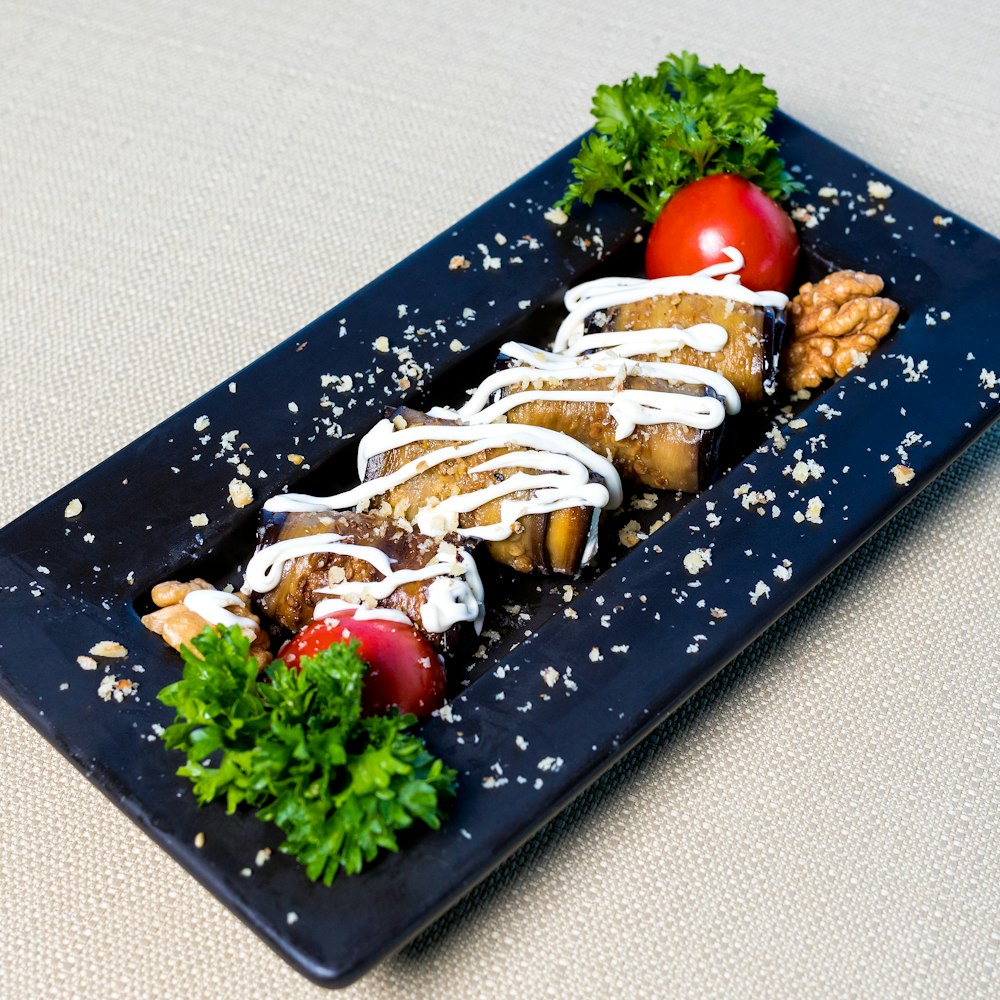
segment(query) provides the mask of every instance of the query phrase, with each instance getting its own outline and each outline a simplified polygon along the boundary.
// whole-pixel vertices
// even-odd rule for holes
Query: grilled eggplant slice
[[[685,329],[702,323],[714,323],[724,328],[729,338],[723,348],[717,351],[701,351],[689,346],[680,346],[665,358],[650,354],[637,355],[637,359],[651,361],[661,360],[703,367],[720,373],[733,384],[745,404],[757,407],[775,392],[778,362],[785,335],[784,310],[769,306],[759,306],[718,296],[684,293],[659,295],[597,311],[587,319],[584,330],[586,334],[639,331],[675,327]]]
[[[416,523],[428,511],[436,510],[442,502],[460,498],[484,489],[493,493],[472,509],[458,511],[456,527],[480,532],[493,559],[520,572],[574,575],[596,551],[597,526],[602,507],[620,504],[620,482],[609,463],[591,455],[586,464],[568,456],[584,451],[576,444],[537,427],[517,428],[507,424],[482,428],[491,444],[473,452],[475,439],[458,436],[450,440],[439,431],[434,439],[420,437],[370,455],[364,470],[365,482],[395,475],[401,468],[449,445],[467,442],[454,456],[417,472],[371,499],[369,510]],[[512,532],[503,538],[492,528],[504,525],[504,503],[532,502],[539,495],[531,481],[546,471],[530,464],[520,465],[507,457],[541,449],[541,445],[525,444],[526,435],[537,434],[539,442],[558,445],[562,440],[562,462],[575,462],[584,481],[575,485],[578,496],[604,497],[589,503],[578,500],[549,504],[550,509],[520,514],[514,522]],[[461,427],[465,432],[471,429],[457,420],[424,414],[406,407],[389,413],[395,427],[405,430],[416,427]],[[503,490],[496,488],[517,476],[528,488]],[[488,462],[493,468],[476,470]],[[593,469],[607,467],[602,475]]]
[[[386,518],[353,512],[323,511],[268,512],[263,510],[256,557],[278,543],[315,535],[338,536],[351,546],[373,548],[389,559],[393,571],[419,571],[441,558],[451,562],[452,574],[402,582],[386,595],[366,603],[405,614],[440,653],[452,653],[472,642],[482,619],[482,593],[469,542],[456,534],[437,538],[399,527]],[[253,592],[254,605],[264,616],[295,632],[313,619],[317,604],[329,595],[330,588],[338,588],[348,603],[365,604],[366,585],[377,584],[385,578],[376,565],[360,556],[360,548],[354,552],[311,551],[284,559],[278,582],[272,589]],[[442,580],[470,603],[468,615],[439,632],[425,626],[425,606],[438,598]],[[248,567],[248,583],[255,578]],[[472,606],[470,598],[478,601],[478,609]]]
[[[644,362],[607,351],[575,357],[540,350],[515,341],[503,345],[496,370],[476,389],[459,412],[461,418],[486,422],[500,418],[547,428],[568,435],[592,451],[607,456],[623,477],[648,487],[694,492],[708,484],[716,469],[721,431],[727,414],[739,413],[741,402],[735,387],[717,372],[678,363]]]
[[[599,454],[607,455],[624,479],[653,488],[695,493],[709,484],[717,473],[719,450],[724,424],[705,429],[679,422],[638,425],[626,436],[618,439],[619,427],[608,402],[533,399],[506,411],[511,421],[549,428],[568,435]],[[719,398],[710,386],[671,383],[660,379],[629,376],[614,389]],[[612,379],[576,379],[566,387],[578,393],[600,393],[612,388]],[[513,397],[530,390],[531,386],[513,385],[500,390],[500,398]],[[543,389],[559,388],[548,382],[540,384]]]

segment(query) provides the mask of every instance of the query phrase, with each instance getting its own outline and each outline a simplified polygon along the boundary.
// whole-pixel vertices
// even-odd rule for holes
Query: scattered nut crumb
[[[544,213],[543,218],[547,221],[556,225],[564,225],[568,220],[568,216],[565,211],[560,208],[554,207]]]
[[[286,456],[287,460],[292,464],[297,466],[302,464],[304,461],[304,455],[293,453]]]
[[[82,502],[77,498],[73,498],[67,505],[64,511],[64,517],[71,518],[78,516],[82,512],[83,508]]]
[[[867,189],[869,196],[878,200],[886,200],[892,196],[893,190],[891,186],[883,182],[875,180],[869,180],[867,183]]]
[[[230,498],[234,506],[238,508],[242,508],[248,506],[253,500],[253,493],[252,488],[245,482],[235,478],[229,482],[229,492]]]
[[[891,469],[891,471],[898,485],[906,485],[915,477],[915,471],[911,468],[902,464],[898,464]]]
[[[468,269],[471,266],[469,260],[462,255],[455,255],[451,257],[448,266],[451,271]]]
[[[206,513],[201,513],[190,516],[189,520],[192,527],[203,527],[210,523]]]
[[[198,432],[201,432],[207,429],[210,425],[210,418],[206,415],[200,415],[193,424],[193,429]]]
[[[90,656],[81,655],[76,658],[78,664],[82,669],[90,671],[97,669],[98,665],[97,661]]]
[[[200,849],[204,846],[205,842],[205,836],[203,832],[199,832],[195,835],[193,843],[196,848]]]
[[[105,701],[113,700],[120,703],[127,697],[135,695],[138,690],[138,684],[127,678],[120,679],[114,674],[106,674],[102,679],[98,688],[98,696]]]
[[[115,641],[104,640],[97,643],[89,649],[89,653],[95,656],[109,657],[114,658],[122,658],[128,656],[128,650],[122,645]]]
[[[686,570],[692,575],[696,575],[706,566],[711,566],[712,562],[710,549],[706,548],[697,548],[690,550],[683,560],[683,564]]]

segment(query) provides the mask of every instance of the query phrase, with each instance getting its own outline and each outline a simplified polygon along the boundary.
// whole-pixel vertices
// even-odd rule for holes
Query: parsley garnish
[[[361,716],[361,685],[366,666],[355,651],[355,645],[335,644],[293,669],[277,659],[259,678],[257,662],[249,654],[249,642],[236,627],[217,632],[209,627],[192,641],[200,657],[183,647],[183,678],[160,691],[159,700],[176,710],[176,721],[162,733],[167,747],[183,751],[189,759],[176,773],[189,778],[201,805],[224,796],[228,813],[244,802],[257,809],[259,818],[275,823],[286,835],[281,850],[299,859],[309,878],[330,884],[340,869],[355,874],[382,849],[397,851],[397,834],[418,820],[437,830],[443,816],[438,797],[454,794],[456,773],[428,752],[421,738],[405,731],[417,721],[412,715]]]
[[[745,177],[778,201],[804,186],[793,180],[777,151],[777,143],[765,133],[777,103],[776,92],[763,84],[763,76],[741,67],[730,73],[721,66],[703,67],[693,53],[683,52],[661,61],[655,76],[634,75],[617,86],[599,85],[593,100],[594,131],[583,140],[578,156],[571,161],[574,178],[556,207],[568,211],[577,200],[590,206],[599,190],[618,190],[640,205],[648,222],[654,221],[667,200],[683,185],[709,174],[732,173]]]

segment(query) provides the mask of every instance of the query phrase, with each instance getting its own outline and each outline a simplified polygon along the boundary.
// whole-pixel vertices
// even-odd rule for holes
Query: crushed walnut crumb
[[[229,482],[229,495],[234,507],[241,508],[248,506],[253,500],[253,493],[252,488],[245,482],[235,478]]]
[[[692,575],[697,575],[705,566],[711,566],[712,562],[711,551],[707,548],[697,548],[689,551],[683,560],[683,564],[686,570]]]
[[[106,640],[102,640],[90,648],[89,653],[94,656],[98,656],[112,658],[123,658],[128,656],[128,650],[121,644],[115,641]]]
[[[889,184],[875,180],[869,180],[867,183],[867,189],[869,196],[877,200],[887,200],[893,195],[893,189]]]

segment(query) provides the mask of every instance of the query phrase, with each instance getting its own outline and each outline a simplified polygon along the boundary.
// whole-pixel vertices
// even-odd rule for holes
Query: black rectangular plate
[[[308,327],[0,531],[0,693],[113,801],[289,962],[320,984],[345,986],[444,912],[795,603],[979,436],[1000,414],[996,391],[980,372],[998,370],[1000,243],[943,209],[785,116],[772,129],[813,193],[828,185],[843,193],[836,199],[798,196],[821,209],[817,226],[801,226],[807,277],[837,266],[874,270],[903,307],[904,324],[866,366],[799,407],[803,426],[785,427],[786,449],[768,447],[758,426],[730,472],[697,498],[665,498],[655,512],[628,512],[611,525],[600,567],[575,581],[571,603],[563,603],[563,580],[496,577],[491,604],[498,639],[485,655],[455,667],[465,686],[453,701],[450,719],[434,719],[422,727],[430,747],[461,773],[457,803],[443,831],[413,835],[399,852],[328,888],[310,883],[295,863],[279,854],[259,869],[254,855],[281,838],[246,811],[228,817],[218,804],[200,810],[151,727],[170,721],[154,694],[178,675],[178,660],[139,620],[153,582],[198,574],[232,580],[249,553],[259,504],[282,487],[329,487],[354,480],[353,446],[389,403],[452,402],[491,365],[497,345],[509,337],[543,339],[559,318],[564,287],[598,272],[636,268],[636,212],[611,197],[559,227],[542,216],[564,187],[574,143]],[[119,641],[130,655],[101,665],[140,682],[138,695],[119,704],[96,696],[102,672],[82,672],[75,659],[103,638]],[[383,335],[393,348],[409,348],[428,376],[402,392],[392,377],[401,360],[372,346]],[[613,544],[616,529],[633,515],[647,523],[671,511],[669,523],[630,550]],[[236,455],[253,468],[254,504],[240,511],[227,504]],[[825,467],[823,476],[800,486],[785,472],[798,448]],[[682,565],[690,549],[711,546],[712,564],[693,578]],[[867,196],[867,180],[891,181],[894,194],[883,204]],[[823,500],[822,524],[794,518],[814,495]],[[909,486],[898,485],[890,471],[902,458],[917,474]],[[352,375],[354,388],[342,393],[324,375]],[[67,520],[63,508],[75,496],[85,504],[81,515]],[[793,575],[783,582],[772,571],[787,558]],[[746,486],[775,499],[749,503]],[[189,517],[204,511],[209,524],[195,529]],[[448,268],[455,254],[470,261],[467,269]],[[200,415],[211,418],[207,431],[193,430]]]

